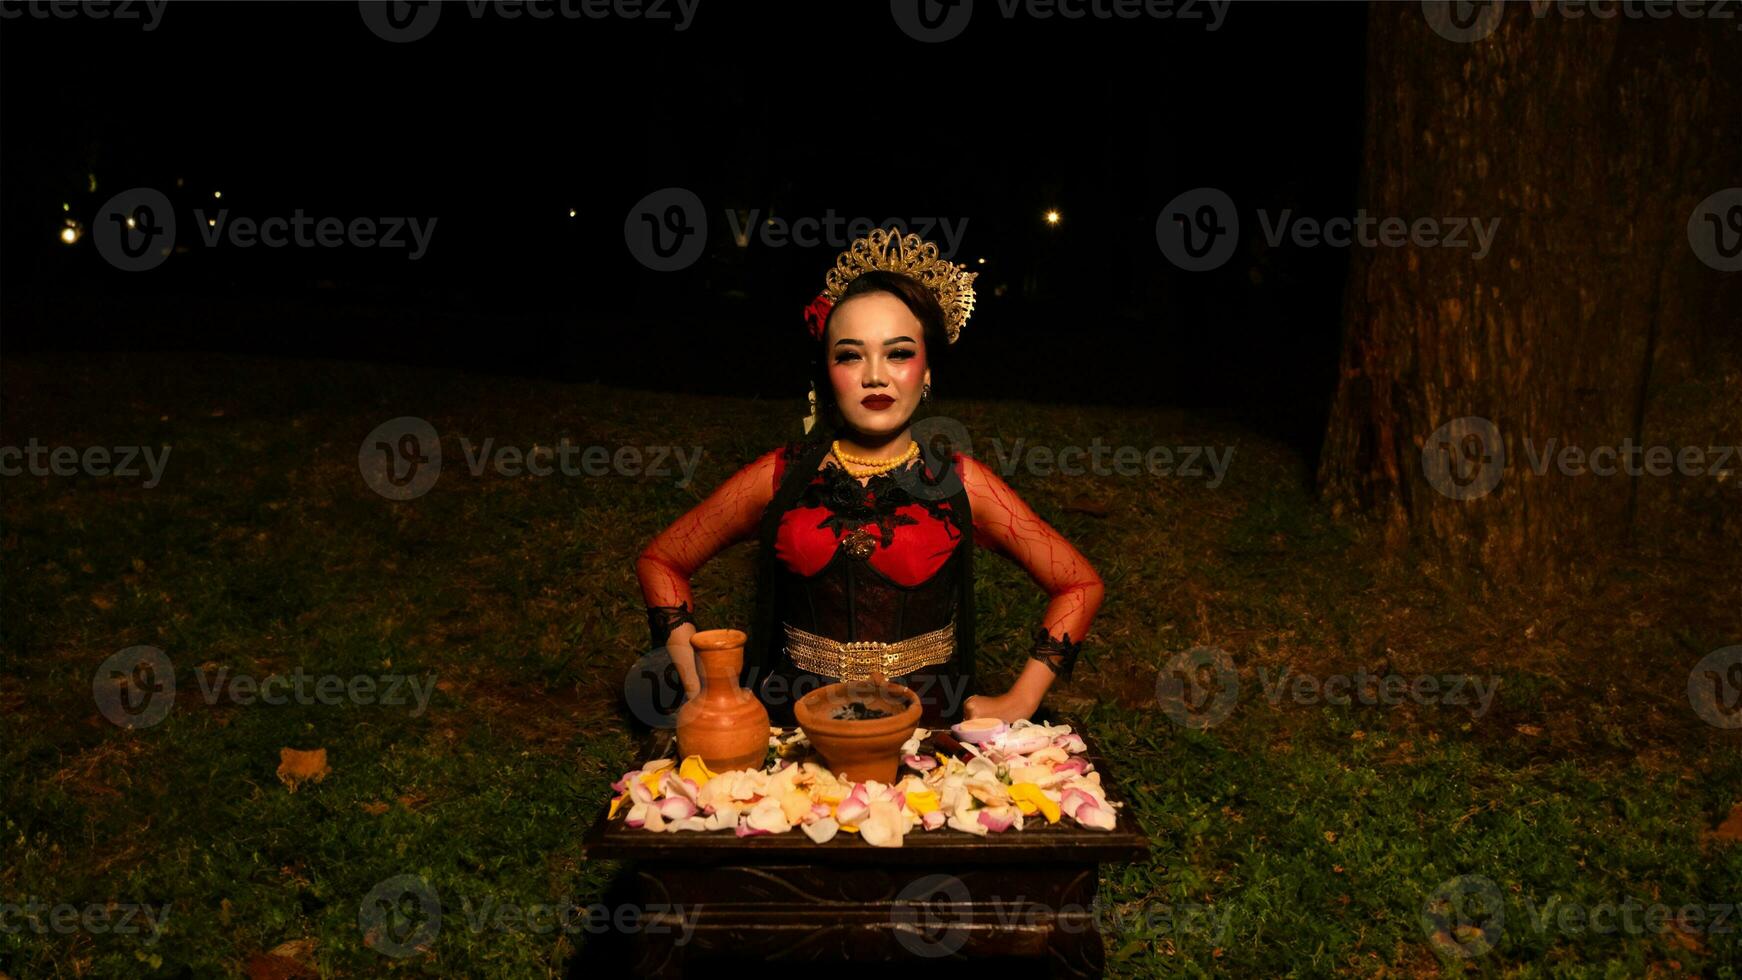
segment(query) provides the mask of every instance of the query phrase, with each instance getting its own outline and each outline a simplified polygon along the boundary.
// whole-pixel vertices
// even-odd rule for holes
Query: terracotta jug
[[[701,692],[678,708],[676,730],[680,760],[699,754],[708,768],[716,772],[761,768],[766,757],[770,733],[769,717],[765,707],[739,681],[747,635],[738,629],[715,629],[696,632],[689,641],[699,660]]]

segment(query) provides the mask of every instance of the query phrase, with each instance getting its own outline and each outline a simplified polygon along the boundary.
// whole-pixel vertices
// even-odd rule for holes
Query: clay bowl
[[[846,780],[857,782],[872,780],[892,785],[900,762],[899,749],[915,732],[922,712],[919,696],[907,687],[894,684],[877,675],[870,680],[838,682],[807,693],[793,705],[796,722],[831,770]],[[889,712],[886,717],[860,720],[836,719],[835,714],[856,700],[867,707]]]

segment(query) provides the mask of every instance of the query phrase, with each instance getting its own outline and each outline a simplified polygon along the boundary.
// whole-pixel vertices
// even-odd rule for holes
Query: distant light
[[[70,212],[70,203],[62,202],[62,208],[63,212]]]
[[[126,225],[130,230],[136,228],[136,221],[133,216],[129,216],[126,220]]]
[[[175,180],[175,185],[177,188],[181,188],[185,186],[185,179],[181,177],[177,177]]]
[[[62,243],[69,245],[75,244],[79,239],[79,234],[78,229],[70,225],[62,229],[59,236]]]
[[[982,257],[977,259],[977,264],[983,265],[987,262],[985,258]]]
[[[568,211],[568,216],[571,218],[575,218],[577,215],[577,209],[571,207]]]
[[[214,199],[221,199],[222,195],[221,190],[214,190],[213,195]]]
[[[207,219],[208,227],[215,227],[215,219]]]
[[[1060,223],[1061,217],[1060,213],[1056,210],[1048,210],[1045,214],[1045,221],[1050,225],[1056,225]]]
[[[97,180],[94,173],[88,173],[88,191],[94,193],[97,189]]]

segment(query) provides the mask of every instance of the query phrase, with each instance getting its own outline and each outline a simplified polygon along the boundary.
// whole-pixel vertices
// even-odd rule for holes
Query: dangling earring
[[[922,404],[929,400],[931,385],[928,383],[922,386],[922,396],[920,400]]]
[[[808,397],[809,407],[809,414],[803,420],[803,428],[806,435],[810,433],[816,424],[818,417],[818,398],[814,381],[812,380]]]

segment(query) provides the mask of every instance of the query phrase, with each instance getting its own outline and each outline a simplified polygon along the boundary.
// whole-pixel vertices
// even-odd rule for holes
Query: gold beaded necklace
[[[881,475],[899,467],[910,461],[918,455],[918,442],[910,442],[906,451],[891,460],[875,460],[854,456],[844,452],[841,448],[840,442],[837,438],[831,442],[831,451],[853,477],[860,477]],[[862,472],[853,472],[853,467],[861,468]]]

